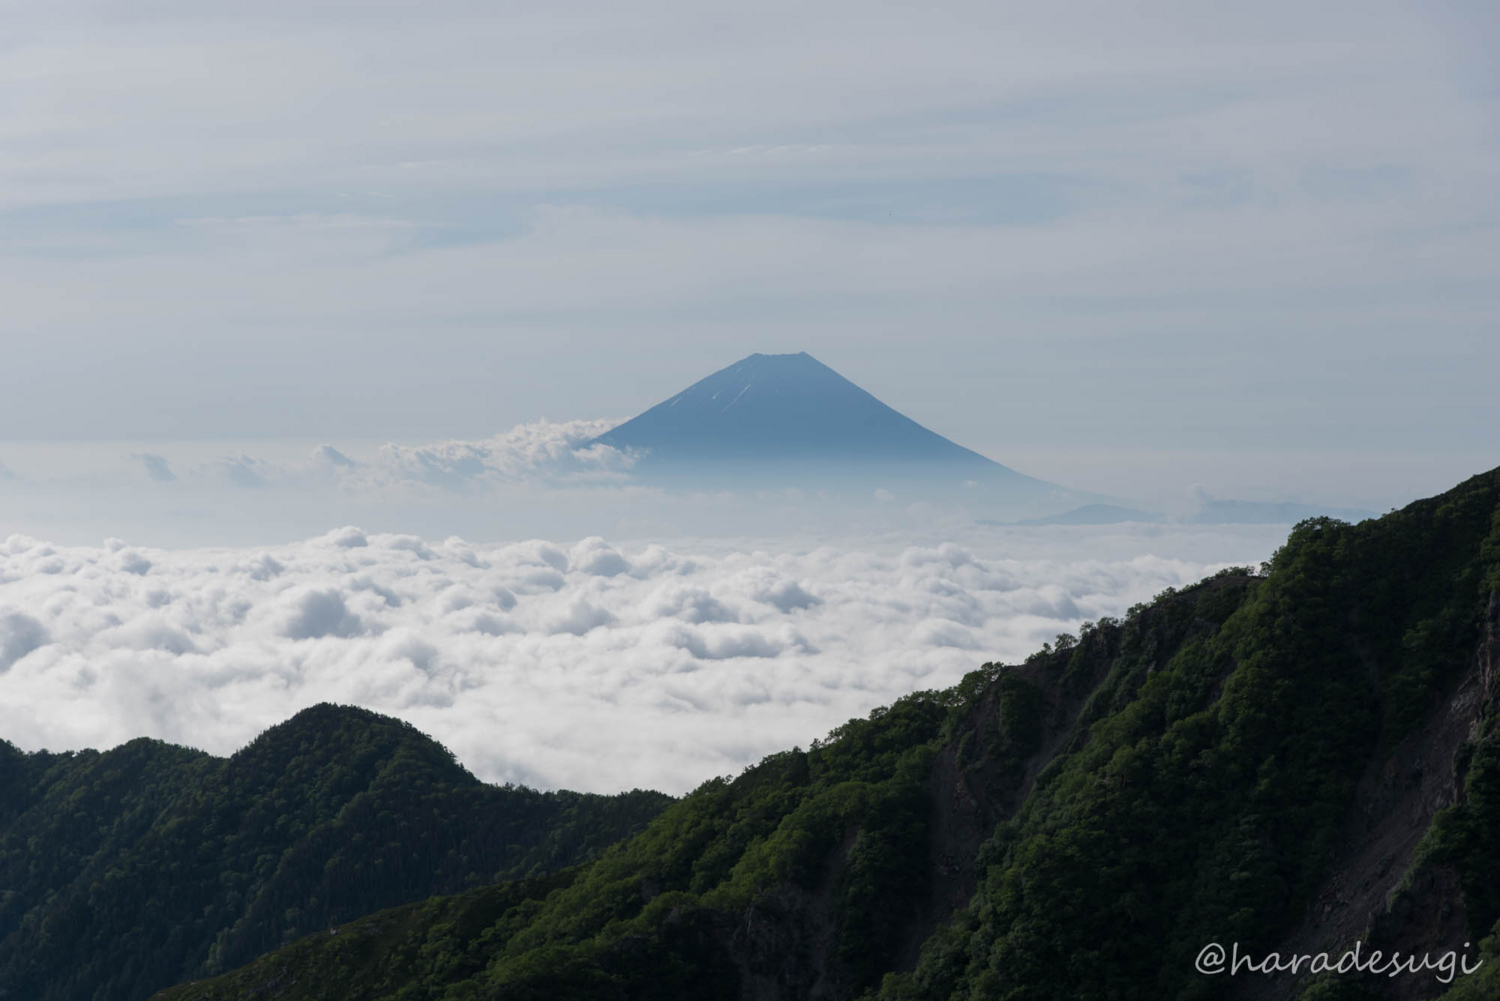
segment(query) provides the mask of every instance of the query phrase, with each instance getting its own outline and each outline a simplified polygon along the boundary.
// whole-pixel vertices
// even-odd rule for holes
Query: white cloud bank
[[[339,486],[358,493],[396,488],[436,488],[445,492],[473,492],[504,485],[523,484],[544,487],[606,485],[622,483],[638,456],[606,445],[588,442],[622,422],[617,419],[590,419],[555,422],[544,419],[517,425],[507,431],[480,440],[446,440],[420,445],[384,444],[370,460],[356,459],[330,444],[321,444],[301,463],[278,463],[247,454],[229,455],[187,467],[183,478],[249,488]],[[171,482],[180,479],[162,455],[135,452],[140,471],[155,482]]]
[[[523,423],[492,435],[429,441],[335,440],[139,441],[0,443],[0,531],[0,538],[16,532],[73,545],[113,536],[170,548],[267,544],[307,538],[334,524],[359,523],[381,531],[408,531],[439,538],[454,534],[487,540],[608,534],[618,538],[642,534],[621,527],[662,506],[659,490],[638,482],[631,474],[638,454],[589,442],[621,421],[609,419],[542,420]],[[674,534],[694,534],[671,512],[664,516]],[[709,532],[723,530],[704,515]]]
[[[1018,559],[982,555],[980,546],[944,544],[854,550],[825,546],[792,553],[713,551],[703,547],[615,547],[595,536],[569,546],[539,541],[489,546],[341,529],[307,541],[262,549],[154,550],[109,540],[101,547],[60,547],[15,534],[0,545],[0,735],[27,749],[105,747],[144,733],[226,754],[300,709],[321,700],[352,703],[405,718],[443,742],[483,779],[602,791],[649,785],[678,793],[774,751],[810,741],[841,722],[912,690],[949,685],[986,659],[1018,660],[1053,635],[1199,577],[1220,564],[1124,553],[1174,545],[1149,525],[1123,545],[1120,529],[1048,533],[1046,546],[1015,537]],[[1101,552],[1103,558],[1037,558],[1061,541],[1074,552]],[[1239,540],[1246,560],[1262,555],[1257,544]]]

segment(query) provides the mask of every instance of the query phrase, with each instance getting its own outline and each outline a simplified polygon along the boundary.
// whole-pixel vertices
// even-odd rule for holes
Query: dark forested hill
[[[837,729],[826,742],[772,756],[734,780],[712,780],[669,808],[642,833],[563,880],[492,888],[372,916],[335,934],[321,933],[222,978],[175,988],[162,1001],[236,1001],[274,988],[277,998],[530,999],[1020,999],[1369,998],[1500,998],[1500,950],[1488,936],[1500,918],[1500,734],[1495,726],[1500,623],[1500,470],[1375,521],[1305,521],[1260,571],[1230,571],[1059,639],[1021,665],[987,665],[947,692],[920,692]],[[1488,965],[1448,986],[1434,974],[1310,977],[1202,974],[1194,965],[1211,941],[1252,954],[1333,951],[1334,960],[1356,942],[1405,955],[1457,951]]]
[[[444,748],[402,722],[354,708],[321,705],[269,730],[229,760],[143,738],[106,752],[25,754],[0,741],[0,999],[138,1001],[166,985],[232,968],[288,941],[385,907],[492,882],[546,874],[586,861],[606,846],[638,830],[671,800],[657,793],[636,792],[610,797],[484,785],[458,765]]]

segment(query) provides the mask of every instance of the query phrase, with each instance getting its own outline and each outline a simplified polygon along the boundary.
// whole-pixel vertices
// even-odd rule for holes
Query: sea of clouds
[[[1081,529],[973,529],[961,543],[883,539],[762,549],[745,542],[611,544],[594,536],[567,545],[538,541],[488,545],[341,529],[285,546],[154,550],[110,540],[101,546],[61,546],[14,534],[0,544],[0,734],[24,749],[106,747],[143,734],[227,754],[306,706],[323,701],[356,704],[408,720],[443,742],[482,779],[598,791],[647,786],[680,793],[715,775],[733,773],[770,752],[810,742],[845,720],[914,690],[950,685],[986,660],[1019,660],[1048,639],[1226,565],[1264,558],[1280,530],[1113,526]]]
[[[978,521],[996,524],[1038,512],[1009,507],[994,492],[939,498],[896,468],[878,489],[848,485],[813,491],[758,482],[750,473],[739,483],[691,490],[635,474],[641,454],[594,443],[595,437],[620,423],[617,418],[526,422],[487,437],[403,443],[374,440],[332,443],[290,440],[190,441],[0,442],[0,537],[16,532],[70,545],[114,537],[163,548],[264,545],[317,536],[333,525],[355,523],[372,532],[403,532],[436,539],[458,534],[470,540],[573,539],[599,534],[615,540],[750,537],[773,542],[790,536],[847,539],[895,533],[928,541],[960,541]],[[1172,522],[1291,522],[1309,513],[1272,517],[1183,486],[1177,503],[1156,506],[1175,513]],[[1088,456],[1090,468],[1120,458],[1103,453]],[[1217,507],[1230,507],[1233,517],[1201,518]],[[1125,499],[1125,506],[1152,508],[1153,504]],[[1157,468],[1152,474],[1165,484],[1171,476]],[[1273,513],[1289,505],[1259,504]],[[1135,553],[1163,551],[1147,546]]]

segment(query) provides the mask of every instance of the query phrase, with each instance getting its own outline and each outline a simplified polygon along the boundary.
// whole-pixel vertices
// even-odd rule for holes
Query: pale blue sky
[[[528,420],[628,416],[749,352],[807,351],[922,423],[1019,468],[1088,489],[1125,493],[1159,468],[1227,494],[1248,488],[1364,504],[1415,495],[1499,461],[1500,195],[1495,184],[1500,81],[1484,47],[1500,23],[1487,4],[1282,3],[864,4],[262,4],[9,2],[0,2],[0,298],[5,304],[0,391],[0,463],[8,440],[223,438],[410,441],[483,437]]]

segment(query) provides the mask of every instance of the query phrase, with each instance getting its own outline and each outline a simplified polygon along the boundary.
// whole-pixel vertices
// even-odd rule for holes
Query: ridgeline
[[[404,723],[359,709],[321,704],[268,731],[228,760],[144,738],[106,752],[25,754],[0,741],[0,997],[10,1001],[137,1001],[170,984],[231,969],[283,944],[382,908],[494,882],[551,873],[589,860],[601,850],[640,829],[671,800],[659,793],[635,792],[609,797],[486,785],[458,765],[446,749]]]
[[[1496,720],[1500,650],[1500,470],[1357,526],[1326,518],[1302,522],[1265,566],[1230,570],[1064,636],[1018,665],[986,664],[949,690],[916,693],[837,728],[826,740],[771,756],[732,780],[714,779],[664,810],[641,832],[577,867],[397,907],[337,926],[266,924],[266,935],[316,932],[227,974],[163,991],[157,1001],[531,999],[858,999],[888,1001],[1155,1001],[1234,997],[1350,1001],[1357,998],[1500,998],[1500,751]],[[1390,954],[1462,953],[1481,970],[1445,985],[1431,970],[1407,975],[1209,975],[1195,969],[1202,948],[1214,941],[1254,956],[1344,952],[1357,941]],[[252,856],[196,830],[161,859],[238,873]],[[122,918],[156,949],[178,932],[167,916],[137,908]],[[285,810],[268,788],[239,800],[271,821]],[[175,875],[158,867],[141,888],[173,900]],[[161,748],[185,772],[206,768],[200,755]],[[367,822],[349,818],[350,844]]]

